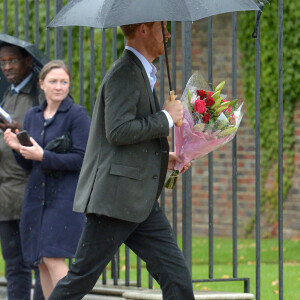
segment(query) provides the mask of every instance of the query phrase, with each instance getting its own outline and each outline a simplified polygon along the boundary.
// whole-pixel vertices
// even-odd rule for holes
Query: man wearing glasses
[[[11,150],[6,144],[3,137],[3,132],[10,127],[13,131],[21,129],[25,115],[29,108],[39,104],[38,76],[32,70],[32,58],[27,51],[22,48],[10,44],[0,43],[0,68],[9,85],[3,96],[0,100],[0,105],[10,116],[12,120],[10,121],[0,116],[0,223],[0,234],[2,253],[5,263],[8,299],[29,300],[32,283],[32,268],[24,262],[22,254],[19,229],[19,222],[22,204],[28,173],[21,167],[17,163]],[[38,269],[34,268],[36,282],[34,296],[34,300],[44,299],[40,284]]]

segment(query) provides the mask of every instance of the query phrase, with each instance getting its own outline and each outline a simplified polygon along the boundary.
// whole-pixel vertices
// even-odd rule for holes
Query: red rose
[[[202,121],[207,124],[208,124],[211,116],[207,113],[203,115],[205,116],[202,117]]]
[[[200,98],[202,101],[206,96],[207,98],[207,94],[206,91],[202,90],[197,90],[197,94]]]
[[[207,107],[209,107],[215,104],[215,101],[214,100],[210,95],[205,101]]]
[[[200,113],[198,114],[203,114],[207,110],[205,101],[201,100],[199,100],[199,99],[195,101],[194,107],[194,111]]]
[[[215,93],[213,92],[208,91],[207,94],[208,92],[208,96],[211,96]]]

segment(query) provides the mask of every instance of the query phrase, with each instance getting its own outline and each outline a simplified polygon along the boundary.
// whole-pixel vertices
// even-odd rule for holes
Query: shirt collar
[[[139,52],[135,49],[129,46],[125,46],[125,49],[129,50],[135,54],[141,62],[143,65],[150,83],[151,89],[153,91],[154,86],[156,82],[156,76],[157,70],[155,66],[151,63],[149,63],[147,59]]]
[[[33,75],[32,71],[23,81],[16,86],[13,83],[11,86],[11,90],[15,90],[18,94],[24,86],[29,82]]]

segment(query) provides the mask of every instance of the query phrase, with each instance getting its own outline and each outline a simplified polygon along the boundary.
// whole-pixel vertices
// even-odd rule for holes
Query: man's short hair
[[[12,44],[11,44],[4,42],[0,42],[0,51],[1,49],[1,48],[6,47],[13,47],[17,48],[23,57],[25,58],[31,55],[23,48]]]
[[[134,35],[137,29],[141,24],[145,24],[150,27],[152,27],[154,23],[155,22],[149,22],[147,23],[141,23],[125,25],[120,26],[123,33],[125,37],[125,38],[129,39],[133,38]]]

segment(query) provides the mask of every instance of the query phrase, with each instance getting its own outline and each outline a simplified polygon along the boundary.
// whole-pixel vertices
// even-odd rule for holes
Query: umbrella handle
[[[175,101],[175,95],[173,90],[169,92],[170,97],[170,101]],[[178,128],[179,127],[182,125],[183,121],[182,118],[181,120],[176,122],[175,124]]]

